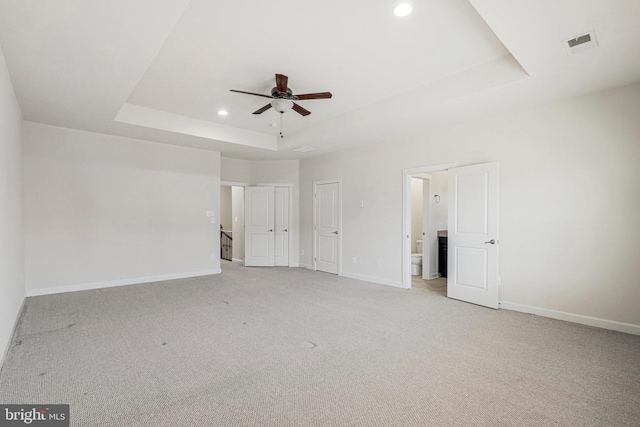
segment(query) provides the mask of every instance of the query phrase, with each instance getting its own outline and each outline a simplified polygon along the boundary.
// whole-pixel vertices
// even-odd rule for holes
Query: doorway
[[[498,259],[499,237],[498,223],[499,191],[499,163],[493,162],[458,167],[454,164],[447,164],[421,167],[403,170],[403,287],[409,289],[411,284],[411,179],[417,176],[446,170],[449,172],[448,183],[449,202],[448,206],[447,249],[447,297],[492,308],[498,308],[500,278],[498,272]]]
[[[408,289],[412,288],[412,253],[416,253],[417,240],[422,240],[423,253],[422,258],[422,279],[429,280],[440,277],[438,265],[438,231],[447,230],[447,210],[442,189],[448,189],[447,181],[442,182],[448,169],[456,166],[455,162],[446,164],[427,166],[403,170],[403,228],[404,232],[403,253],[403,287]],[[420,219],[416,219],[415,211],[421,211]],[[422,195],[422,200],[416,201],[419,195]]]
[[[419,276],[425,280],[433,280],[441,277],[446,278],[447,274],[446,261],[448,257],[441,251],[446,248],[446,236],[448,228],[448,171],[440,171],[427,174],[421,174],[411,177],[411,226],[412,276]]]
[[[226,244],[231,246],[225,255],[231,255],[231,261],[242,264],[244,260],[244,187],[248,184],[233,182],[221,182],[220,193],[220,215],[221,237],[221,269],[226,264],[222,261],[229,256],[223,256],[224,247],[222,239],[226,239]],[[223,231],[229,237],[231,241],[223,235]]]

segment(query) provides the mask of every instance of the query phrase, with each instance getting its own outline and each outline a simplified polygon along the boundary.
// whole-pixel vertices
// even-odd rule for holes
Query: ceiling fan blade
[[[327,99],[332,98],[332,94],[329,92],[322,92],[320,93],[314,93],[306,94],[294,95],[296,96],[298,100],[322,99]]]
[[[266,111],[273,106],[270,104],[268,104],[263,107],[259,109],[252,113],[253,114],[255,115],[260,114]]]
[[[286,75],[278,74],[275,75],[276,79],[276,85],[278,92],[285,93],[287,92],[288,78]]]
[[[311,114],[311,112],[305,109],[298,104],[297,105],[294,101],[292,109],[297,112],[303,116],[307,116],[307,115]]]
[[[267,98],[272,99],[272,97],[268,95],[260,94],[251,92],[236,90],[232,89],[229,91],[233,92],[245,94],[253,95]]]

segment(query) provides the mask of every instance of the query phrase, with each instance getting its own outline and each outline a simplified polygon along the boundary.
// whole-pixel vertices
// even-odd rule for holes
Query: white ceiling
[[[401,19],[391,13],[397,0],[365,0],[306,2],[295,0],[106,0],[0,0],[0,40],[25,120],[97,132],[215,150],[232,157],[252,159],[279,159],[308,157],[349,146],[398,138],[402,133],[416,131],[443,122],[454,121],[640,81],[640,0],[445,0],[413,1],[413,14]],[[313,114],[303,117],[292,111],[282,115],[285,138],[278,138],[279,115],[272,108],[259,116],[250,113],[268,103],[269,99],[229,92],[233,89],[268,94],[275,85],[275,73],[287,74],[294,93],[332,91],[333,99],[298,101]],[[599,47],[569,56],[562,42],[594,29]],[[314,148],[306,153],[293,152],[298,147]],[[230,112],[225,118],[216,114],[220,108]]]

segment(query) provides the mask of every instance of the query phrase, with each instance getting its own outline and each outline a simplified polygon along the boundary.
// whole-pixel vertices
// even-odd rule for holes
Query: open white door
[[[449,169],[449,198],[448,265],[447,296],[456,299],[496,309],[498,308],[498,248],[499,244],[498,227],[498,201],[499,167],[498,162]]]
[[[338,252],[339,244],[339,207],[340,199],[338,182],[330,182],[315,185],[315,214],[314,218],[315,234],[315,266],[316,270],[338,274],[338,262],[339,256]]]
[[[275,217],[274,200],[274,187],[262,186],[258,187],[245,187],[245,255],[244,266],[275,266],[274,221]]]
[[[275,240],[275,266],[289,266],[289,188],[283,187],[275,187],[275,222],[274,226]]]

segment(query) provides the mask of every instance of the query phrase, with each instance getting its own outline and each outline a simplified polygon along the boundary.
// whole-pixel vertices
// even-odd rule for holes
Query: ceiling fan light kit
[[[274,109],[276,111],[282,114],[286,112],[291,110],[295,104],[291,101],[286,99],[273,99],[270,104]]]

